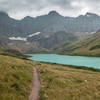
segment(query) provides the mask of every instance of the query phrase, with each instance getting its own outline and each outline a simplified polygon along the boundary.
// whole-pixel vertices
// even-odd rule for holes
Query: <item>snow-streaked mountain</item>
[[[27,16],[21,20],[16,20],[10,17],[9,16],[8,14],[4,12],[0,12],[0,36],[4,37],[4,39],[0,38],[1,41],[3,42],[7,40],[7,44],[11,44],[18,43],[18,45],[22,43],[23,42],[24,44],[22,45],[26,44],[26,42],[33,47],[40,48],[38,47],[49,49],[57,47],[57,46],[62,44],[68,41],[68,43],[71,42],[75,41],[78,37],[76,36],[84,37],[95,32],[99,29],[100,29],[100,16],[97,15],[92,13],[86,13],[85,15],[81,15],[77,17],[65,17],[61,15],[57,12],[56,11],[52,11],[48,13],[48,14],[40,16],[34,18],[29,16]]]

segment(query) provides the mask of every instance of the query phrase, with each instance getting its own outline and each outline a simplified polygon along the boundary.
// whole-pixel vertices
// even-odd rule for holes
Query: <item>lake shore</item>
[[[32,62],[36,62],[36,63],[51,64],[51,65],[58,65],[59,66],[59,65],[64,67],[68,67],[73,69],[83,69],[83,70],[90,70],[90,71],[100,72],[100,69],[97,69],[92,67],[87,67],[87,66],[75,66],[75,65],[66,65],[66,64],[50,63],[50,62],[34,61],[34,60],[30,60],[30,61],[32,61]],[[28,59],[29,60],[29,59]]]
[[[100,70],[100,69],[99,65],[100,67],[99,61],[100,63],[100,58],[98,57],[92,57],[78,56],[63,55],[53,54],[29,54],[30,58],[27,59],[40,62],[51,63],[63,65],[67,66],[65,65],[72,66],[73,67],[74,65],[74,67],[77,66],[77,68],[83,68],[84,66],[84,70],[85,69]]]

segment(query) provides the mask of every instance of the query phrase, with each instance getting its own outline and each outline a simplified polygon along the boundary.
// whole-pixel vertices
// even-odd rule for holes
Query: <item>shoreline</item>
[[[56,64],[56,65],[63,65],[63,66],[70,67],[70,68],[76,68],[76,69],[92,70],[92,71],[99,71],[100,72],[100,69],[99,68],[95,68],[91,66],[89,67],[88,66],[72,65],[71,64],[69,65],[69,64],[60,64],[60,63],[55,63],[56,62],[36,61],[31,59],[30,58],[34,56],[31,56],[32,54],[29,54],[29,57],[28,60],[34,61],[33,62],[47,63],[47,64]],[[90,56],[79,56],[79,57],[90,57]],[[72,56],[72,55],[67,55],[67,56]],[[61,55],[61,54],[57,54],[57,55]],[[98,58],[100,58],[99,56]],[[34,54],[33,54],[34,55]],[[66,56],[66,55],[65,55]],[[74,56],[74,55],[73,55]],[[78,55],[77,56],[78,56]]]
[[[58,65],[58,66],[62,65],[63,67],[67,67],[75,69],[80,69],[93,71],[98,72],[100,72],[100,69],[95,68],[91,67],[83,66],[71,65],[64,64],[52,63],[48,62],[36,61],[28,59],[29,60],[33,62],[41,63],[54,65]]]

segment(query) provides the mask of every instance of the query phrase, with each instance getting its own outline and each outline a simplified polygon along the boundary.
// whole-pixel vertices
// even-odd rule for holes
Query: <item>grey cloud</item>
[[[29,14],[33,16],[37,16],[40,12],[42,15],[42,13],[46,14],[44,13],[48,11],[47,10],[49,11],[54,9],[55,10],[60,9],[57,11],[61,11],[62,14],[66,16],[73,16],[84,13],[88,11],[93,12],[99,14],[100,14],[100,7],[99,9],[100,4],[100,0],[0,0],[0,9],[1,11],[5,11],[12,15],[14,15],[15,18],[17,16],[18,18],[18,13],[20,18],[22,16],[20,15],[27,16],[25,15]],[[34,15],[32,14],[33,12],[34,14]]]

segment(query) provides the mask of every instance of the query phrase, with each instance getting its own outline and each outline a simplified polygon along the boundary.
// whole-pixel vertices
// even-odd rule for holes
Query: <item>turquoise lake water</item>
[[[100,69],[100,57],[93,57],[79,56],[73,56],[65,55],[51,54],[28,54],[28,55],[33,56],[29,58],[30,60],[43,62],[47,62],[60,64],[71,65],[81,66],[92,67],[98,69]]]

